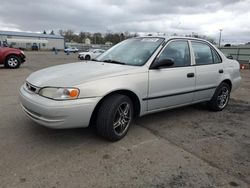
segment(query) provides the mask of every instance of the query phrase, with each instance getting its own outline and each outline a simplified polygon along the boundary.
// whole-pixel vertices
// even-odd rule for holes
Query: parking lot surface
[[[242,71],[243,82],[240,89],[232,94],[228,107],[223,112],[214,112],[208,111],[205,105],[195,105],[150,115],[136,119],[126,137],[121,141],[112,143],[95,135],[91,129],[79,129],[57,130],[50,129],[40,126],[28,119],[21,109],[18,97],[19,89],[29,74],[39,69],[55,65],[78,61],[76,53],[68,56],[61,52],[57,56],[51,52],[26,52],[27,62],[19,69],[13,70],[0,68],[0,154],[0,187],[94,187],[201,187],[205,188],[220,187],[250,187],[250,70]]]

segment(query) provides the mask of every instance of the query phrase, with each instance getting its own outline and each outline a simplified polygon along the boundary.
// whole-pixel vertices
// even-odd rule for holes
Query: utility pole
[[[222,29],[218,30],[220,31],[219,40],[219,48],[221,44],[221,39]]]

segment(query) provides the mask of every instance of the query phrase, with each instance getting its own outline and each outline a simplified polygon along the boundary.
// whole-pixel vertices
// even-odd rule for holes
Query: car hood
[[[0,47],[0,52],[3,53],[8,51],[9,52],[13,52],[17,53],[22,52],[18,49],[6,47]]]
[[[81,62],[73,63],[55,66],[37,71],[31,74],[26,80],[26,81],[35,86],[40,87],[52,86],[57,87],[70,87],[75,86],[89,81],[126,74],[132,73],[130,71],[134,69],[138,69],[139,67],[134,66],[122,65],[107,63],[89,61],[85,63]]]
[[[89,53],[92,53],[90,52],[80,52],[77,54],[82,55]]]

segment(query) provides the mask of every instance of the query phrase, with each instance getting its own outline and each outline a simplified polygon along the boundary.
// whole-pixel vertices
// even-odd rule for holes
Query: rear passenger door
[[[191,41],[191,43],[193,54],[195,58],[196,78],[196,91],[194,97],[194,101],[210,100],[210,99],[213,95],[216,88],[220,83],[222,79],[223,75],[223,68],[222,61],[219,55],[214,48],[207,43],[206,42],[198,41]]]

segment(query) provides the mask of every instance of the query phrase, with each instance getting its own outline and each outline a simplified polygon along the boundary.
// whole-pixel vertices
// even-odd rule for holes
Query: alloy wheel
[[[122,135],[128,129],[131,119],[131,108],[129,103],[127,102],[123,102],[125,103],[120,104],[115,114],[114,123],[113,121],[113,126],[114,130],[117,135]]]
[[[222,87],[221,91],[217,98],[217,103],[219,108],[222,109],[226,106],[229,99],[229,89],[226,87]]]
[[[12,57],[8,59],[7,62],[10,67],[16,67],[18,64],[19,63],[17,58]]]

